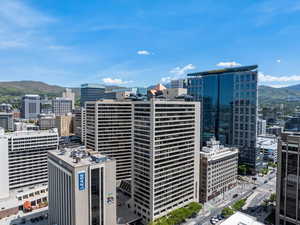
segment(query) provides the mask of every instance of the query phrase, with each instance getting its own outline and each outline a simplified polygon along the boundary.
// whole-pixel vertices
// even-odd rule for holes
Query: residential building
[[[277,160],[278,139],[279,138],[274,135],[261,135],[257,137],[257,147],[263,155],[264,160],[270,162],[275,162],[276,164]]]
[[[256,148],[257,106],[257,65],[250,66],[231,68],[209,71],[188,74],[188,95],[193,96],[193,101],[200,101],[202,105],[201,123],[203,120],[201,134],[203,145],[214,136],[223,145],[235,146],[239,148],[239,161],[248,165],[257,170],[262,164],[259,153]]]
[[[21,131],[8,133],[4,133],[0,134],[1,146],[2,153],[1,154],[1,161],[6,159],[6,154],[8,157],[8,172],[4,169],[1,169],[1,179],[5,180],[8,174],[9,184],[9,189],[15,189],[47,182],[47,152],[52,150],[56,150],[58,146],[58,135],[56,129],[51,130],[43,131]],[[6,182],[1,181],[1,188],[4,188]],[[4,161],[3,163],[5,166],[6,164]]]
[[[187,94],[187,89],[185,88],[168,88],[164,90],[163,91],[163,96],[168,99],[176,99],[176,98]]]
[[[60,225],[85,225],[89,224],[94,225],[116,225],[116,182],[115,161],[96,152],[91,151],[83,147],[75,149],[64,149],[60,151],[52,151],[48,153],[49,183],[48,181],[49,193],[49,225],[59,224]]]
[[[75,93],[71,90],[73,89],[67,88],[66,89],[62,94],[62,98],[67,99],[72,101],[72,110],[76,109],[75,108]]]
[[[219,141],[214,138],[207,142],[207,146],[202,148],[200,155],[200,173],[199,186],[200,192],[199,199],[202,204],[230,190],[237,185],[238,159],[238,149],[233,147],[225,147],[221,145]]]
[[[100,153],[116,160],[116,174],[117,180],[127,179],[131,179],[131,152],[132,118],[132,103],[129,101],[101,100],[102,101],[86,102],[85,106],[86,112],[86,117],[85,119],[86,125],[81,126],[86,129],[85,135],[86,141],[85,141],[87,148],[100,152]]]
[[[276,193],[277,198],[276,207],[276,224],[281,225],[296,225],[300,224],[300,216],[299,185],[300,181],[299,177],[300,171],[300,163],[299,159],[300,151],[300,133],[288,132],[283,132],[279,138],[278,147],[278,163]]]
[[[198,202],[199,196],[199,160],[200,142],[199,138],[200,125],[199,121],[200,117],[200,105],[196,102],[170,101],[155,99],[148,101],[133,102],[133,111],[132,118],[134,118],[133,124],[132,147],[132,185],[131,189],[132,193],[132,207],[135,213],[140,216],[145,224],[167,214],[171,211],[178,208],[183,207],[193,201]]]
[[[73,132],[73,115],[71,114],[66,115],[56,116],[56,127],[58,130],[59,136],[70,136]]]
[[[86,101],[96,101],[104,98],[105,92],[105,87],[101,85],[95,84],[82,84],[81,87],[81,96],[80,101],[81,107],[83,107]]]
[[[13,113],[1,112],[0,113],[0,127],[4,128],[5,131],[13,131],[14,128],[13,123]]]
[[[56,128],[56,119],[54,114],[40,114],[39,116],[38,123],[39,127],[41,130],[45,130],[49,129]]]
[[[267,123],[266,120],[261,119],[257,119],[257,133],[258,137],[260,135],[265,135],[266,133],[266,127]]]
[[[72,100],[63,98],[57,98],[52,100],[52,113],[56,115],[57,116],[62,116],[67,114],[72,113]]]
[[[174,79],[176,80],[171,80],[171,88],[187,88],[187,79]]]
[[[25,119],[37,119],[40,112],[41,99],[39,95],[26,95],[22,97],[21,104],[21,117]]]

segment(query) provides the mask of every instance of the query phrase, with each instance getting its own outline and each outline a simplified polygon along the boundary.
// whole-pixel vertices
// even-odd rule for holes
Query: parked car
[[[238,194],[234,194],[233,197],[234,198],[238,197]]]

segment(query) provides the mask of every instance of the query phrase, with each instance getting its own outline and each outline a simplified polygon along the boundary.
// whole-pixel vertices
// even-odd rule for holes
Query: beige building
[[[213,138],[207,142],[207,146],[202,148],[202,150],[200,153],[200,192],[199,199],[202,204],[210,200],[219,195],[224,193],[232,188],[237,185],[238,159],[238,148],[230,148],[220,145],[219,141],[217,141]]]
[[[59,136],[70,136],[73,132],[73,118],[72,114],[67,114],[69,115],[56,116],[56,126],[58,130]]]
[[[168,99],[175,99],[175,98],[180,96],[188,94],[187,93],[187,89],[185,88],[168,88],[164,90],[163,91],[163,96],[167,98]]]
[[[75,109],[75,93],[71,91],[73,90],[69,88],[66,88],[65,92],[62,93],[62,97],[66,99],[68,99],[72,101],[72,109]]]
[[[49,225],[116,225],[116,172],[115,174],[116,165],[115,161],[96,152],[84,148],[86,147],[80,147],[76,149],[65,149],[60,151],[48,152],[48,159],[49,178],[48,185],[49,213]]]
[[[117,165],[116,170],[118,180],[129,179],[131,178],[131,142],[132,120],[132,103],[128,101],[103,100],[99,101],[91,102],[86,102],[86,115],[85,120],[86,124],[82,126],[86,129],[85,138],[85,143],[88,148],[99,152],[116,160]]]
[[[200,141],[199,137],[200,129],[200,104],[193,102],[175,101],[157,100],[153,98],[149,101],[133,102],[133,115],[132,156],[132,192],[133,208],[135,213],[142,218],[145,224],[167,214],[173,210],[184,206],[194,201],[198,202],[199,189],[199,161]]]

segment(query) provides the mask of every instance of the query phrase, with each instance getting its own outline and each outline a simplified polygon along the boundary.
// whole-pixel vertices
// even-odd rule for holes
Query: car
[[[233,197],[234,198],[238,197],[238,194],[234,194]]]
[[[266,181],[265,179],[264,183],[268,183],[267,179]]]
[[[251,189],[254,190],[258,188],[255,186]]]

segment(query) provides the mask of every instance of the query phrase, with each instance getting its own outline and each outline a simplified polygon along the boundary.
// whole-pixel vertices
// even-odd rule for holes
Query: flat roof
[[[50,151],[48,153],[63,161],[69,165],[75,168],[75,167],[86,166],[96,164],[102,164],[106,162],[107,161],[111,161],[112,159],[106,156],[99,153],[86,148],[85,146],[78,146],[80,147],[70,148],[65,148],[60,150]]]
[[[53,134],[58,135],[58,132],[56,128],[52,128],[54,129],[44,130],[38,130],[20,131],[8,132],[4,134],[4,136],[11,137],[15,137],[30,136],[34,137],[35,136],[52,135]]]
[[[237,212],[231,216],[219,225],[265,225],[262,223],[257,221],[256,218],[240,212]]]
[[[251,65],[249,66],[236,67],[230,68],[226,68],[214,70],[199,72],[198,72],[187,74],[187,76],[199,76],[212,75],[225,73],[238,72],[250,71],[254,70],[258,68],[258,65]]]

